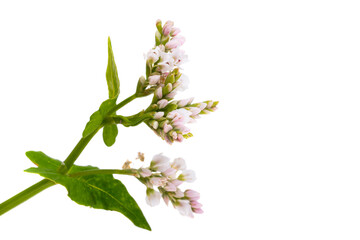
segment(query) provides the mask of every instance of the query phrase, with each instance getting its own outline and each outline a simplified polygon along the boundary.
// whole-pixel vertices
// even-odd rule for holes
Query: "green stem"
[[[137,170],[135,169],[98,169],[94,170],[87,170],[70,174],[68,175],[71,177],[77,177],[90,175],[101,174],[114,174],[129,175],[133,176],[137,175]]]
[[[82,152],[90,141],[101,128],[102,126],[99,127],[99,128],[85,138],[81,138],[77,145],[74,148],[67,158],[65,159],[64,163],[66,167],[66,170],[61,171],[61,172],[65,173],[69,171],[72,166]]]
[[[47,179],[44,179],[39,182],[35,184],[21,192],[4,202],[0,204],[0,215],[4,214],[5,213],[15,207],[37,194],[51,186],[55,185],[55,183]]]
[[[113,113],[114,113],[121,108],[132,101],[137,98],[137,97],[136,93],[135,93],[118,104],[112,109],[110,110],[108,114],[111,115]]]

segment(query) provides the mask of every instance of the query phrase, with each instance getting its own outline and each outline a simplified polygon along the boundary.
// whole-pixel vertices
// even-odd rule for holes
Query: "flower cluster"
[[[159,19],[156,24],[157,30],[155,36],[156,44],[154,48],[150,50],[146,56],[147,60],[147,80],[143,79],[143,82],[154,88],[154,96],[151,106],[146,110],[153,113],[152,118],[144,122],[158,135],[163,139],[170,144],[176,141],[180,142],[184,139],[192,136],[189,129],[186,124],[194,122],[194,119],[199,118],[199,114],[206,114],[216,109],[218,102],[208,101],[197,103],[192,103],[193,98],[185,99],[177,101],[172,101],[178,91],[182,91],[186,89],[188,85],[188,78],[180,72],[182,64],[187,61],[187,56],[184,51],[180,48],[185,41],[184,37],[179,35],[180,30],[174,27],[173,21],[167,21],[163,26]]]
[[[198,201],[200,197],[199,193],[193,190],[189,189],[184,192],[178,188],[183,182],[191,182],[195,181],[195,172],[191,170],[186,169],[186,165],[184,159],[180,158],[176,158],[171,163],[169,158],[161,154],[159,154],[154,156],[148,168],[139,168],[137,176],[140,181],[147,186],[146,195],[146,201],[150,206],[154,206],[160,204],[160,198],[162,197],[167,206],[170,201],[174,207],[183,215],[193,217],[193,213],[203,213],[202,206]],[[160,191],[155,191],[156,187]]]
[[[199,118],[201,114],[206,114],[216,110],[218,102],[208,101],[197,103],[192,103],[193,99],[192,98],[169,102],[165,99],[159,100],[154,108],[158,109],[154,114],[151,120],[147,121],[148,126],[154,130],[156,134],[170,144],[175,141],[182,142],[184,138],[192,137],[190,130],[186,125],[186,124],[195,122],[195,119]]]

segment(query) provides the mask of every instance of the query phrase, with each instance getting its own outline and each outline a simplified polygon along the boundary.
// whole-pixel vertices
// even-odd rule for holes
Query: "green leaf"
[[[110,110],[115,106],[116,106],[116,100],[118,99],[114,98],[109,98],[111,99],[108,99],[103,102],[102,103],[99,108],[99,111],[103,117],[107,116]]]
[[[95,111],[90,117],[90,119],[88,123],[87,123],[82,135],[83,135],[84,138],[91,134],[92,133],[101,126],[103,119],[103,117],[100,111]]]
[[[131,196],[124,185],[110,174],[106,174],[90,175],[78,177],[71,177],[57,172],[53,167],[56,164],[61,161],[50,158],[45,155],[48,160],[44,160],[41,156],[40,160],[36,160],[40,167],[27,169],[24,171],[31,173],[36,173],[42,176],[66,187],[69,196],[72,200],[81,205],[88,206],[98,209],[102,209],[116,211],[121,213],[131,220],[136,226],[149,230],[151,229],[142,212],[136,202]],[[77,166],[75,165],[70,169],[69,174],[87,170],[98,169],[98,168],[91,166]],[[54,163],[49,163],[49,161]]]
[[[115,143],[117,135],[118,135],[118,129],[116,124],[114,123],[110,123],[112,124],[106,124],[103,129],[103,138],[105,145],[109,147],[111,146]]]
[[[52,158],[40,151],[28,151],[27,153],[26,151],[26,156],[36,165],[42,168],[56,170],[62,165],[62,162],[58,160]]]
[[[106,76],[109,93],[109,98],[117,98],[120,92],[120,88],[119,90],[120,85],[117,69],[114,58],[111,42],[110,37],[108,39],[108,64],[106,72]]]

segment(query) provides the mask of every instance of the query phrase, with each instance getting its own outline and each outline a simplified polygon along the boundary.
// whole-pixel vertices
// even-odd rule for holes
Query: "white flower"
[[[195,172],[192,170],[185,170],[178,176],[178,180],[183,181],[190,182],[194,182],[196,179]]]
[[[170,167],[169,160],[169,158],[160,154],[158,154],[154,156],[150,164],[150,168],[154,170],[162,172],[166,170]]]
[[[186,164],[184,159],[182,158],[177,158],[171,163],[171,167],[177,170],[185,170],[186,168]]]
[[[174,207],[179,211],[181,215],[188,216],[192,218],[194,217],[190,203],[188,200],[178,200],[175,204],[174,202]]]
[[[172,56],[174,60],[174,64],[177,66],[179,66],[188,60],[188,56],[186,55],[184,50],[183,50],[178,47],[178,48],[173,49],[171,52]]]
[[[169,72],[173,70],[174,66],[174,59],[171,54],[171,53],[164,52],[160,52],[160,62],[158,64],[160,67],[162,73]]]
[[[146,195],[146,200],[147,204],[151,206],[155,206],[159,204],[160,202],[161,194],[153,189],[151,188],[147,188],[146,193],[147,197]]]
[[[161,49],[158,47],[154,48],[156,49],[152,49],[147,53],[146,57],[147,61],[151,62],[152,63],[153,63],[159,60]]]

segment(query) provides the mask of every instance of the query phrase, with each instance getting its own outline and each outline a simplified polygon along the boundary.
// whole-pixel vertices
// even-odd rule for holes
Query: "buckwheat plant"
[[[37,166],[25,170],[26,172],[40,174],[44,179],[0,204],[0,216],[42,191],[56,184],[61,184],[67,189],[69,197],[78,204],[100,209],[116,211],[122,213],[138,227],[151,230],[149,225],[138,205],[121,182],[113,177],[114,173],[136,177],[144,186],[146,190],[146,201],[151,207],[159,204],[161,197],[167,205],[171,203],[182,215],[193,217],[195,213],[203,213],[202,206],[198,201],[201,194],[193,190],[188,189],[184,191],[179,188],[183,182],[192,182],[196,179],[194,171],[187,169],[184,159],[178,157],[172,161],[167,157],[161,154],[155,155],[147,167],[132,168],[131,162],[126,160],[121,169],[101,169],[91,166],[79,166],[74,164],[81,153],[97,132],[102,129],[104,143],[109,147],[114,144],[118,133],[118,125],[120,124],[126,127],[136,126],[143,123],[169,144],[176,142],[181,142],[192,136],[187,124],[192,123],[202,115],[215,111],[218,103],[214,101],[193,102],[193,98],[178,100],[174,100],[177,92],[185,90],[188,85],[188,79],[182,72],[182,66],[187,60],[187,56],[181,48],[185,40],[183,36],[179,35],[180,30],[174,26],[173,21],[168,21],[163,25],[159,19],[156,23],[155,45],[146,55],[146,75],[139,78],[135,93],[119,103],[117,101],[120,91],[120,84],[111,44],[110,37],[108,41],[108,63],[106,74],[109,96],[91,116],[82,133],[82,137],[67,158],[63,161],[52,158],[39,151],[27,151],[26,156]],[[131,116],[124,116],[117,113],[122,107],[137,98],[145,97],[152,95],[152,100],[147,108]],[[145,155],[139,152],[138,159],[144,164]]]

